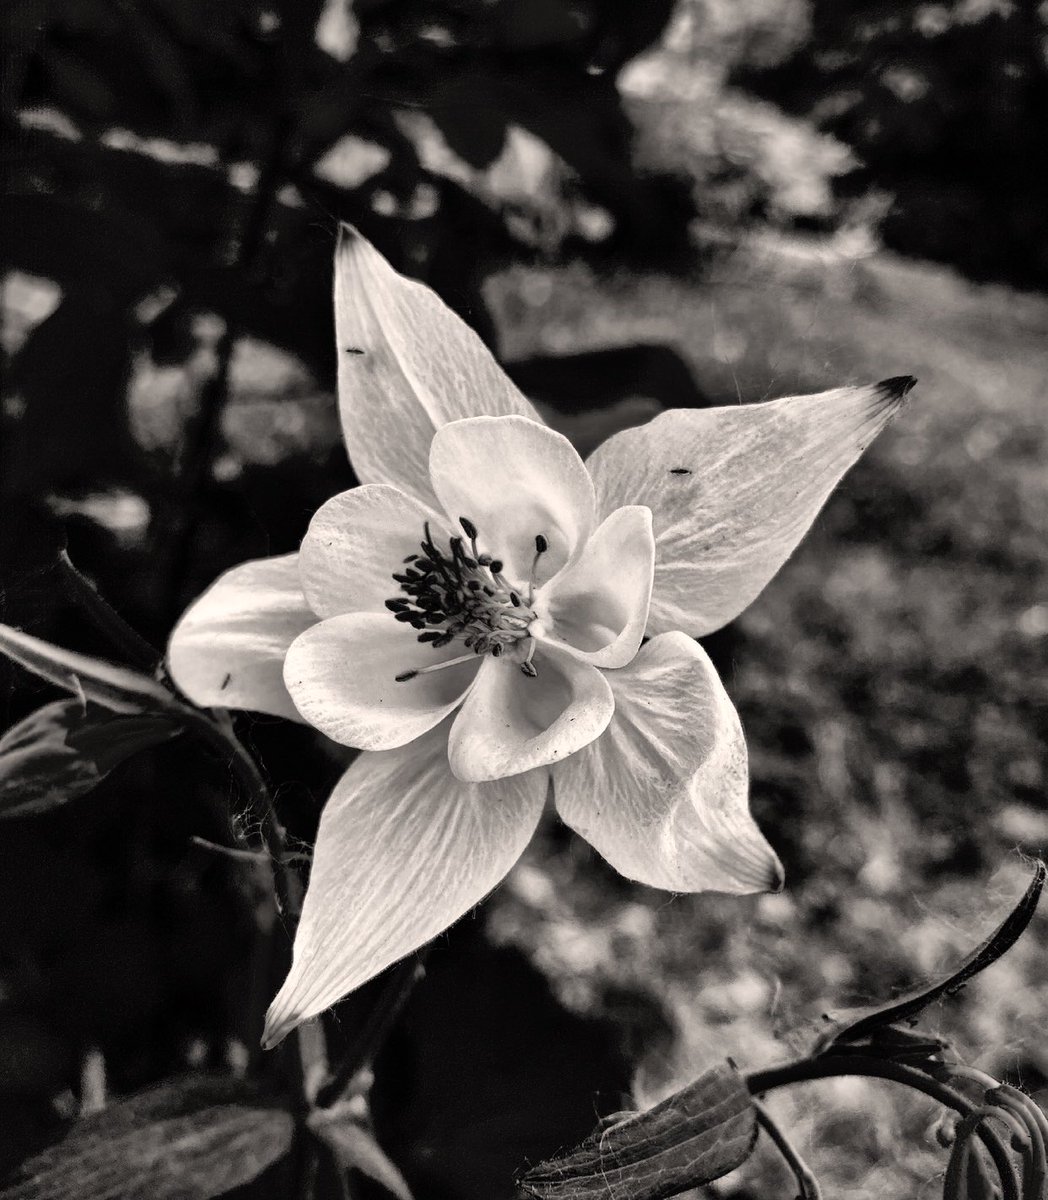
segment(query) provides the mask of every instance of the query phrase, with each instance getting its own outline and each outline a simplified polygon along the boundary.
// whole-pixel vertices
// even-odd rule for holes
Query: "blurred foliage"
[[[570,429],[583,445],[663,404],[728,402],[910,372],[923,378],[905,430],[876,450],[778,581],[737,627],[711,642],[752,742],[755,809],[787,865],[793,891],[755,903],[668,899],[626,887],[562,832],[551,831],[486,910],[502,945],[471,920],[442,939],[378,1070],[373,1098],[381,1141],[426,1200],[502,1197],[515,1170],[586,1135],[594,1108],[615,1109],[640,1059],[660,1087],[676,1068],[690,1079],[728,1047],[754,1061],[777,1057],[783,1013],[843,988],[862,1000],[923,972],[973,916],[972,881],[1010,848],[1045,849],[1044,544],[1044,308],[1011,292],[968,291],[951,276],[863,258],[880,223],[890,244],[1022,283],[1044,282],[1045,202],[1029,171],[1044,122],[1043,12],[1026,5],[834,6],[802,0],[272,0],[21,0],[0,6],[4,188],[1,204],[4,393],[0,425],[0,617],[70,647],[111,659],[116,652],[67,589],[52,550],[61,541],[103,594],[159,648],[184,604],[233,562],[295,548],[317,505],[353,481],[339,439],[332,390],[330,263],[337,220],[353,220],[399,268],[428,282],[509,358],[526,391],[572,413]],[[225,765],[175,744],[116,766],[89,795],[63,809],[6,823],[0,890],[0,1171],[62,1130],[85,1094],[85,1065],[102,1056],[115,1095],[191,1068],[242,1073],[281,966],[259,955],[274,917],[250,872],[191,838],[223,842],[231,787]],[[341,768],[303,728],[246,717],[241,728],[265,761],[293,837],[308,843],[323,799]],[[1037,956],[1029,952],[1000,993],[975,1002],[957,1035],[969,1045],[1000,1045],[999,1068],[1042,1085],[1048,1062],[1032,1037]],[[840,1095],[834,1126],[818,1125],[841,1173],[874,1171],[897,1117]],[[744,226],[841,230],[832,259],[797,245],[746,241]],[[0,663],[2,727],[55,695]],[[339,1009],[329,1031],[335,1046],[374,1000],[368,988]],[[934,889],[956,928],[912,908]],[[745,251],[712,260],[709,245],[742,241]],[[904,1138],[920,1139],[923,1114],[904,1114]],[[930,1157],[899,1166],[915,1188]],[[860,1196],[888,1194],[884,1174]]]
[[[272,0],[28,0],[0,8],[5,185],[1,201],[4,405],[0,420],[0,618],[103,659],[118,655],[61,568],[62,544],[103,594],[158,648],[185,603],[232,562],[295,548],[318,504],[353,481],[339,440],[332,394],[331,257],[338,220],[355,222],[398,267],[429,282],[489,340],[495,340],[480,284],[505,264],[581,257],[593,262],[685,262],[691,191],[669,174],[635,169],[632,125],[615,84],[623,64],[657,40],[671,13],[670,0],[635,7],[612,0]],[[88,1065],[103,1062],[102,1095],[136,1090],[184,1070],[254,1071],[260,1018],[286,964],[270,956],[273,909],[242,862],[222,855],[231,790],[225,766],[194,749],[162,747],[127,762],[102,761],[67,785],[91,792],[79,803],[38,815],[56,797],[44,791],[9,820],[0,873],[0,904],[10,916],[0,937],[0,1174],[55,1137],[89,1098]],[[390,1082],[402,1096],[389,1139],[428,1117],[448,1073],[416,1071],[421,1053],[440,1054],[448,1000],[460,1016],[472,955],[491,975],[491,992],[471,988],[470,1042],[487,1024],[498,1058],[450,1074],[496,1104],[509,1065],[534,1117],[472,1174],[490,1197],[494,1181],[585,1130],[592,1091],[626,1087],[630,1067],[608,1031],[564,1013],[524,961],[468,942],[445,972],[436,964],[427,992],[440,1014],[422,1022],[418,1050]],[[340,769],[307,730],[261,720],[243,726],[279,789],[280,807],[298,846],[312,840],[320,804]],[[19,756],[18,719],[52,695],[6,662],[0,665],[0,727],[14,726],[4,751]],[[73,715],[48,742],[46,761],[17,759],[24,783],[38,767],[53,775],[82,729]],[[632,372],[670,378],[680,364],[656,353]],[[374,1001],[367,988],[342,1010],[349,1029]],[[561,1066],[574,1060],[577,1090],[564,1090]],[[253,1196],[282,1185],[273,1180],[248,1186]],[[281,1056],[269,1055],[261,1069],[280,1074]],[[332,1174],[317,1194],[340,1194]],[[525,367],[543,392],[537,363]]]
[[[856,167],[838,185],[841,197],[855,197],[875,189],[884,197],[882,235],[889,246],[906,254],[953,263],[975,278],[1005,280],[1020,286],[1042,288],[1048,285],[1048,185],[1037,163],[1044,158],[1044,131],[1048,123],[1048,7],[1031,0],[958,0],[900,5],[883,0],[812,0],[809,36],[773,61],[739,62],[732,81],[835,136],[856,152]],[[790,0],[777,0],[768,7],[792,10]]]

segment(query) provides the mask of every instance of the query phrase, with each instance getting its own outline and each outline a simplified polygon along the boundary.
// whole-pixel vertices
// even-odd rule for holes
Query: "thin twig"
[[[268,856],[262,852],[236,847],[231,847],[219,844],[198,835],[191,835],[190,842],[201,848],[222,856],[255,865],[268,862]]]
[[[976,1108],[962,1094],[918,1070],[890,1060],[858,1055],[825,1055],[796,1061],[749,1074],[746,1081],[752,1095],[760,1095],[780,1087],[823,1078],[850,1076],[878,1078],[900,1083],[924,1094],[967,1118]],[[976,1131],[990,1154],[1001,1181],[1003,1195],[1001,1200],[1021,1200],[1021,1184],[1008,1149],[997,1132],[983,1122]]]
[[[753,1105],[758,1123],[776,1147],[793,1174],[800,1190],[798,1200],[822,1200],[822,1193],[818,1182],[813,1173],[771,1115],[765,1105],[755,1099]]]

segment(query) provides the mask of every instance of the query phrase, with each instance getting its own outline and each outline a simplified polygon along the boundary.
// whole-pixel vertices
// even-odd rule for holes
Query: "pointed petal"
[[[738,717],[702,647],[679,632],[660,635],[645,645],[630,665],[609,674],[617,709],[605,736],[554,768],[554,798],[562,819],[585,838],[624,876],[654,887],[683,892],[714,891],[741,893],[778,889],[782,882],[782,867],[747,810],[747,751]]]
[[[479,338],[431,289],[396,272],[379,252],[351,226],[342,225],[335,260],[335,318],[337,343],[339,406],[346,446],[357,477],[363,483],[390,483],[428,503],[432,503],[428,472],[429,447],[434,431],[450,421],[481,414],[517,414],[540,420],[534,408],[510,381]]]
[[[347,613],[322,621],[304,632],[289,648],[284,667],[284,681],[302,718],[338,743],[367,750],[385,750],[404,745],[438,724],[460,703],[477,673],[480,659],[471,653],[462,664],[420,674],[406,681],[396,681],[397,674],[459,658],[463,647],[453,645],[437,651],[417,641],[416,631],[385,613]]]
[[[655,550],[650,509],[640,506],[618,508],[596,530],[577,559],[550,581],[542,595],[547,632],[531,631],[537,639],[603,669],[620,668],[634,658],[644,636],[652,586]]]
[[[539,560],[536,578],[539,582],[549,579],[587,539],[594,526],[594,489],[584,463],[566,438],[543,425],[521,417],[475,417],[442,427],[433,439],[430,457],[431,483],[451,523],[455,524],[465,515],[478,528],[480,549],[505,562],[505,575],[514,583],[525,583],[530,576],[536,552],[536,535],[545,537],[549,547]]]
[[[168,664],[171,676],[182,692],[198,705],[248,709],[301,720],[283,682],[283,660],[292,642],[318,619],[307,603],[300,584],[297,554],[246,562],[227,571],[187,609],[172,632],[168,648]]]
[[[498,779],[562,760],[600,736],[612,718],[614,698],[604,675],[594,667],[558,652],[539,652],[533,661],[538,674],[533,678],[524,675],[512,659],[486,657],[474,685],[452,727],[449,742],[449,757],[452,770],[461,780],[478,781]]]
[[[330,498],[314,516],[300,548],[300,573],[304,590],[312,609],[323,618],[354,611],[385,611],[384,600],[397,596],[398,586],[391,575],[405,571],[404,556],[419,551],[425,523],[430,521],[435,533],[443,533],[444,517],[390,485],[363,485]]]
[[[750,604],[793,551],[836,483],[896,412],[913,381],[904,378],[869,387],[848,388],[734,408],[668,411],[645,426],[616,434],[595,451],[588,464],[596,487],[600,511],[605,514],[626,503],[648,505],[653,511],[657,553],[648,634],[680,628],[691,635],[704,635],[731,620]]]
[[[447,928],[502,880],[528,843],[540,817],[548,788],[548,771],[542,770],[491,783],[462,783],[449,772],[447,758],[447,725],[442,725],[405,748],[361,755],[342,778],[322,813],[307,894],[295,940],[293,966],[268,1013],[263,1045],[273,1046],[299,1023],[316,1014]]]

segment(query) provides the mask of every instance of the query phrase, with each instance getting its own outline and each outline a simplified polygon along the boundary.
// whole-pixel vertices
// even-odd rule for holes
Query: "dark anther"
[[[499,574],[503,569],[504,563],[500,560],[494,559],[489,563],[490,571],[494,574]]]
[[[519,595],[515,592],[511,591],[509,594],[511,603],[514,607],[520,607],[521,603]]]
[[[409,606],[407,602],[399,599],[389,599],[384,602],[386,608],[395,613],[403,613]]]
[[[395,676],[395,682],[406,682],[411,680],[417,676],[418,672],[415,670],[410,670]]]
[[[468,537],[472,539],[476,539],[478,532],[476,526],[466,517],[460,517],[459,522],[462,528]]]
[[[401,611],[394,614],[396,620],[403,622],[412,623],[417,619],[414,613],[410,611]]]
[[[502,643],[495,642],[491,647],[491,653],[493,657],[501,657],[503,650]]]
[[[437,643],[443,635],[435,631],[427,631],[418,635],[417,640],[421,643]]]
[[[478,566],[488,567],[492,565],[493,561],[492,557],[487,554],[480,554],[477,559]]]
[[[529,678],[533,678],[537,677],[538,672],[532,663],[528,662],[522,662],[520,665],[520,669],[523,674]]]
[[[535,536],[535,543],[536,553],[539,554],[545,553],[548,549],[548,542],[545,536],[541,534]]]

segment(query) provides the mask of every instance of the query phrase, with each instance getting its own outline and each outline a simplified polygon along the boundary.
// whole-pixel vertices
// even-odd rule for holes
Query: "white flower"
[[[347,227],[337,249],[335,298],[340,407],[346,444],[361,486],[328,501],[314,517],[299,554],[244,564],[224,574],[184,615],[172,636],[168,657],[175,682],[198,704],[248,708],[307,721],[336,741],[362,749],[324,808],[291,971],[270,1009],[265,1039],[269,1045],[453,923],[503,878],[532,836],[550,789],[560,816],[627,878],[674,891],[752,892],[781,885],[781,867],[747,811],[747,755],[738,717],[697,637],[718,628],[744,609],[791,553],[836,482],[901,404],[909,379],[742,407],[669,411],[643,427],[615,434],[584,464],[567,440],[547,427],[474,335],[428,288],[399,276],[368,242]]]

